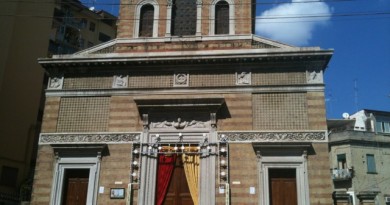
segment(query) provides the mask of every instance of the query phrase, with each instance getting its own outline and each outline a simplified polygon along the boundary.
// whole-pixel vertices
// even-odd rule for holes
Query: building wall
[[[390,182],[387,181],[388,177],[388,171],[390,168],[390,149],[388,145],[389,141],[386,136],[376,135],[374,133],[354,131],[347,131],[343,132],[332,134],[331,139],[333,143],[347,138],[356,139],[355,143],[343,143],[334,145],[331,145],[330,151],[331,167],[337,167],[337,155],[342,154],[346,154],[347,167],[352,169],[352,180],[342,183],[334,183],[334,190],[336,191],[341,190],[354,191],[355,195],[362,193],[378,193],[376,199],[379,204],[385,204],[384,197],[390,195]],[[377,173],[368,173],[366,154],[374,155],[376,168]],[[374,199],[365,199],[360,203],[369,204],[374,204]],[[357,197],[355,200],[360,201]],[[361,142],[357,141],[361,140]]]
[[[43,71],[37,62],[37,58],[46,56],[47,52],[49,34],[51,23],[51,18],[37,18],[33,16],[46,16],[50,17],[52,15],[53,5],[49,1],[44,4],[36,4],[36,1],[22,1],[2,2],[2,8],[0,12],[0,37],[0,121],[4,123],[0,123],[0,175],[3,166],[18,168],[17,181],[12,187],[0,185],[0,193],[6,193],[18,195],[21,183],[26,180],[30,172],[30,164],[33,153],[33,144],[40,125],[37,121],[37,117],[41,95],[43,76]]]
[[[38,147],[38,150],[37,163],[36,163],[34,179],[32,196],[31,201],[31,205],[46,205],[50,203],[52,186],[53,186],[54,169],[54,165],[55,159],[53,150],[50,145],[42,145]]]

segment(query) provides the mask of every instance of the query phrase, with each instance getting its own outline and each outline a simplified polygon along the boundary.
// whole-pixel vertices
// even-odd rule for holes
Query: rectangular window
[[[91,22],[90,23],[89,30],[93,32],[95,31],[95,25],[96,27],[95,23]]]
[[[11,167],[5,166],[3,166],[1,172],[0,181],[0,185],[11,187],[16,187],[17,185],[18,168]]]
[[[99,38],[98,36],[99,40],[99,41],[104,42],[111,40],[111,37],[103,33],[99,32]]]
[[[370,173],[376,173],[376,168],[375,159],[374,155],[370,154],[368,154],[366,155],[367,163],[367,172]]]
[[[377,132],[383,132],[382,122],[380,121],[376,121],[375,130]]]
[[[384,122],[383,129],[384,127],[384,133],[390,133],[390,122]]]
[[[344,154],[338,154],[337,157],[338,167],[336,168],[341,169],[347,169],[346,159],[346,155]]]

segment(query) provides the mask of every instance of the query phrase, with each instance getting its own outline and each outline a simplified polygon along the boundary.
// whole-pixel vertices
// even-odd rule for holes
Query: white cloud
[[[318,26],[325,25],[329,21],[331,13],[331,9],[326,3],[322,2],[298,3],[308,1],[306,0],[292,0],[292,3],[285,3],[265,11],[259,16],[257,16],[256,25],[256,34],[267,37],[279,41],[296,45],[304,45],[308,44],[314,30]],[[302,18],[302,16],[322,16],[313,18],[313,17]],[[297,16],[300,18],[282,18],[285,17],[295,17]]]

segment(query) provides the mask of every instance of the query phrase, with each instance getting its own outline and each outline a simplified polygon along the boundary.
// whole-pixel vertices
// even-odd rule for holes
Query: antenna
[[[357,81],[359,80],[355,79],[354,80],[354,97],[356,112],[359,110],[358,103],[358,86]]]

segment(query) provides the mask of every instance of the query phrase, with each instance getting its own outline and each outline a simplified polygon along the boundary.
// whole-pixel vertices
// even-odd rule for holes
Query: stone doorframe
[[[138,195],[138,205],[145,205],[155,204],[157,167],[158,163],[157,158],[157,147],[153,146],[149,149],[149,145],[158,143],[163,144],[181,143],[188,144],[202,144],[206,143],[212,145],[217,145],[216,116],[218,110],[224,102],[224,98],[218,97],[216,98],[174,99],[135,99],[143,121],[143,132],[140,143],[147,146],[141,146],[141,153],[140,178],[140,185]],[[215,204],[216,186],[216,155],[211,153],[217,153],[217,146],[211,146],[211,149],[201,149],[200,159],[199,199],[199,204]],[[183,115],[185,119],[180,119]]]
[[[309,187],[307,169],[307,156],[308,150],[311,146],[308,144],[274,144],[270,143],[268,144],[253,144],[258,160],[258,169],[260,174],[258,179],[259,183],[260,196],[259,205],[266,205],[270,204],[269,187],[269,169],[274,168],[279,168],[296,169],[296,175],[297,197],[298,205],[310,205],[309,194]]]
[[[65,171],[69,169],[89,169],[89,175],[87,197],[87,204],[96,204],[97,200],[97,193],[100,168],[101,154],[106,145],[69,145],[64,144],[60,145],[52,145],[55,155],[56,159],[52,187],[50,205],[59,205],[62,203],[63,186],[64,181]]]

